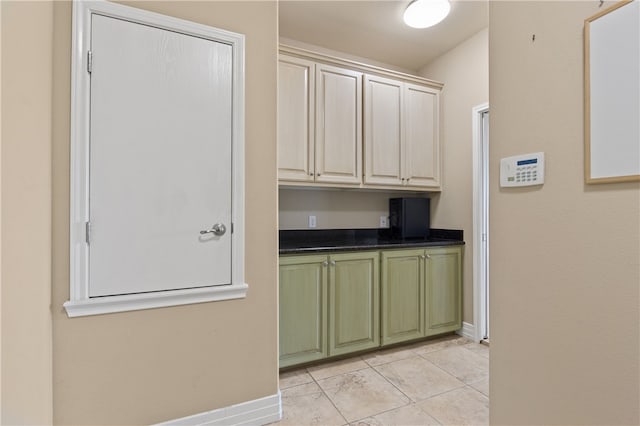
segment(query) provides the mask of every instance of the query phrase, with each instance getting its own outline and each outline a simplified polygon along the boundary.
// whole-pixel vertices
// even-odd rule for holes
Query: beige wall
[[[61,306],[69,298],[68,243],[71,4],[56,2],[54,6],[53,71],[53,338],[53,398],[54,422],[58,424],[147,424],[177,418],[259,398],[277,393],[277,258],[276,111],[277,3],[260,0],[256,2],[146,2],[132,3],[137,7],[245,34],[246,38],[246,229],[247,238],[245,268],[249,291],[246,299],[69,319]],[[20,165],[32,169],[27,162]]]
[[[317,219],[317,229],[379,228],[380,216],[389,216],[388,202],[389,198],[407,196],[425,196],[424,194],[393,192],[317,189],[279,189],[279,225],[281,230],[300,229],[308,229],[308,215],[315,215]]]
[[[491,242],[491,420],[493,424],[640,424],[640,183],[595,185],[584,185],[583,145],[583,20],[600,10],[598,1],[580,2],[496,2],[490,5],[491,204],[490,210]],[[535,151],[545,151],[545,186],[526,189],[501,189],[498,185],[499,158]]]
[[[419,72],[421,76],[445,82],[441,97],[441,129],[443,164],[443,193],[432,195],[432,226],[439,228],[463,229],[465,241],[463,304],[463,321],[474,325],[473,298],[473,168],[472,160],[473,150],[472,108],[489,101],[488,31],[486,28],[430,63]]]
[[[0,263],[2,288],[1,355],[2,424],[50,424],[52,419],[51,330],[50,302],[51,298],[51,149],[51,40],[53,7],[51,3],[17,3],[2,1],[1,5],[2,69],[1,91],[2,95],[1,175],[1,254]]]
[[[338,51],[292,39],[285,37],[280,37],[279,40],[281,44],[292,46],[331,56],[362,63],[364,64],[376,66],[386,69],[408,74],[415,75],[417,71],[408,69],[391,64],[374,60],[360,56],[355,55],[344,52]]]

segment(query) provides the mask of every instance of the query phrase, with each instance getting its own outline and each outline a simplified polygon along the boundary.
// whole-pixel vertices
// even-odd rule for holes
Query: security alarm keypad
[[[505,158],[501,159],[500,166],[500,185],[503,187],[510,187],[525,186],[540,185],[544,183],[544,152],[535,153]]]

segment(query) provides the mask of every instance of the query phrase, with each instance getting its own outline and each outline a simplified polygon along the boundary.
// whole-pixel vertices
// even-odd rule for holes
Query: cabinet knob
[[[321,174],[319,173],[317,173],[317,176],[321,176]]]
[[[314,173],[310,172],[309,174],[310,176],[314,176]]]
[[[425,259],[431,259],[431,257],[428,253],[425,257],[427,258]]]
[[[331,260],[330,263],[331,266],[335,266],[336,264],[337,263],[333,260]]]
[[[327,267],[328,265],[328,261],[324,261],[322,264],[323,267]]]
[[[426,256],[425,255],[421,255],[420,258],[424,260],[425,258],[426,260]]]

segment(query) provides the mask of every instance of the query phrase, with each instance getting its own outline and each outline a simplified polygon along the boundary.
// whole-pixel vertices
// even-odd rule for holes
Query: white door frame
[[[71,108],[70,171],[70,267],[69,300],[63,304],[69,317],[83,316],[242,298],[246,297],[248,286],[244,281],[244,138],[244,113],[245,39],[244,35],[107,1],[74,1],[72,23]],[[88,265],[89,253],[89,195],[90,83],[91,57],[90,53],[92,14],[105,16],[228,44],[233,47],[232,168],[232,255],[232,282],[228,285],[99,297],[90,297]]]
[[[488,198],[488,185],[483,185],[483,182],[488,182],[488,145],[485,146],[483,119],[484,114],[489,112],[489,103],[484,103],[472,108],[473,150],[473,280],[475,341],[485,340],[485,331],[489,329],[487,315],[489,302],[487,288],[488,267],[489,263],[488,254],[488,210],[483,202],[483,195]],[[482,225],[486,222],[486,231]],[[486,180],[482,178],[486,176]]]

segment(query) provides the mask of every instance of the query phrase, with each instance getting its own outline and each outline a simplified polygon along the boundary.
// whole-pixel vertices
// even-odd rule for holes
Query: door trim
[[[484,277],[482,264],[483,260],[482,245],[482,236],[483,232],[482,228],[483,210],[481,196],[483,190],[482,186],[483,178],[483,157],[481,147],[483,139],[483,114],[489,112],[489,103],[484,103],[472,108],[473,153],[473,297],[474,315],[475,341],[480,341],[484,339],[484,331],[486,328],[486,308],[487,304],[486,295],[486,283]],[[488,267],[488,257],[485,265]]]
[[[63,304],[69,317],[143,309],[245,297],[248,286],[244,281],[244,35],[106,1],[73,2],[71,92],[70,190],[70,300]],[[88,56],[91,44],[91,19],[92,13],[202,38],[230,45],[233,51],[232,96],[232,219],[232,281],[230,285],[194,289],[163,291],[140,294],[89,298],[89,246],[87,242],[89,214],[89,169],[90,101],[90,78]]]

